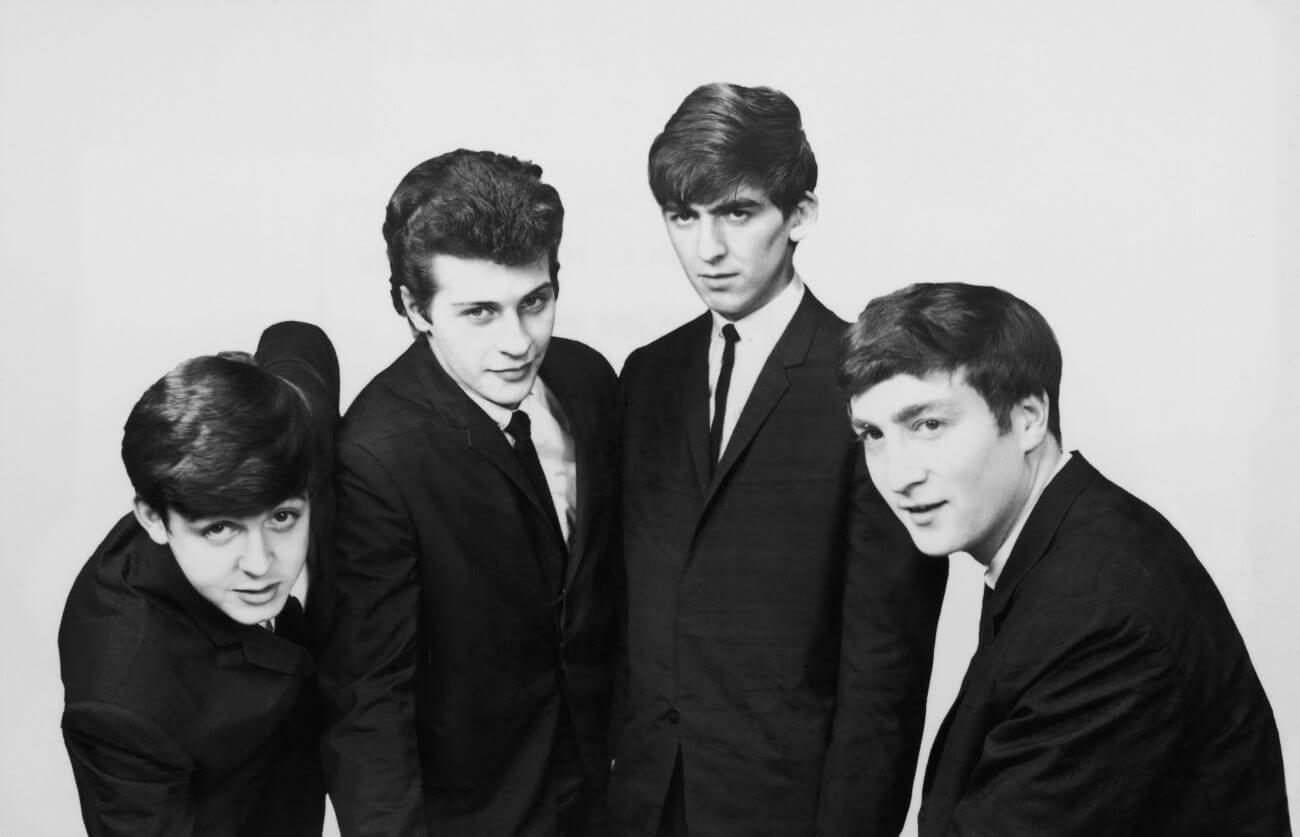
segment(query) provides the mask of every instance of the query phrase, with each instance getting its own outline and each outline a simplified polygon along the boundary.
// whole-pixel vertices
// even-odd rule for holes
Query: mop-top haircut
[[[293,496],[314,496],[323,484],[328,456],[316,434],[307,401],[292,384],[259,367],[251,356],[242,352],[228,352],[185,360],[147,389],[132,409],[124,428],[121,456],[136,494],[167,522],[169,511],[190,519],[218,516],[246,516],[262,512]]]

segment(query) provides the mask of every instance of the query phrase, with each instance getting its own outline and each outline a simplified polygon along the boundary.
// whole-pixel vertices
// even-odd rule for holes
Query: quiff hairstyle
[[[259,367],[251,356],[242,352],[227,352],[185,360],[148,388],[134,406],[125,424],[121,455],[136,495],[167,521],[171,510],[189,519],[217,516],[242,517],[262,512],[293,496],[315,496],[326,478],[329,453],[315,432],[307,400],[294,385]]]
[[[556,189],[540,180],[543,168],[530,162],[492,152],[460,149],[421,162],[400,181],[387,206],[383,229],[390,269],[390,291],[393,306],[400,315],[406,316],[400,288],[407,287],[420,311],[427,314],[437,283],[430,267],[435,254],[487,260],[509,267],[529,265],[548,255],[551,282],[558,294],[558,250],[562,234],[564,209]]]
[[[872,300],[844,334],[837,366],[837,383],[843,395],[849,399],[896,375],[911,375],[922,379],[933,373],[963,373],[966,381],[988,404],[1002,432],[1010,431],[1010,410],[1025,397],[1046,395],[1049,402],[1048,429],[1061,442],[1059,392],[1063,356],[1050,326],[1036,309],[1003,289],[954,282],[915,284]]]
[[[726,83],[712,83],[698,87],[686,97],[650,147],[648,165],[649,183],[656,201],[665,210],[682,210],[693,204],[707,205],[728,198],[745,186],[761,190],[787,217],[807,194],[815,189],[818,173],[817,162],[803,130],[799,109],[786,94],[768,87],[748,87]]]

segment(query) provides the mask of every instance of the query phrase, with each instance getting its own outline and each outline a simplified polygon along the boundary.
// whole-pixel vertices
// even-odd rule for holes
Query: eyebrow
[[[945,407],[950,403],[946,399],[942,399],[910,405],[902,408],[892,416],[893,423],[905,423],[924,413]]]
[[[718,203],[709,210],[712,214],[724,214],[739,210],[750,210],[763,207],[763,202],[752,198],[737,198]]]
[[[479,307],[490,308],[499,308],[502,304],[497,300],[482,300],[478,301],[452,302],[451,307],[455,309],[462,309]],[[538,293],[549,287],[553,292],[554,284],[551,280],[547,279],[520,296],[520,299],[525,299]]]

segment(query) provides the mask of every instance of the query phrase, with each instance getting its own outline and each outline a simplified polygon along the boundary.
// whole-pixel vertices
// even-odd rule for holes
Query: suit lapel
[[[1067,464],[1049,483],[1038,499],[1013,547],[990,600],[988,617],[992,627],[992,634],[996,633],[1014,596],[1015,589],[1047,552],[1058,530],[1077,497],[1100,475],[1076,450]]]
[[[595,447],[598,430],[595,425],[596,416],[594,406],[589,397],[584,397],[561,365],[544,361],[541,376],[546,386],[554,395],[563,414],[559,419],[562,426],[567,424],[567,430],[574,442],[577,487],[574,519],[568,546],[569,558],[566,565],[564,587],[569,587],[583,557],[588,531],[591,524],[592,481],[595,471]]]
[[[506,476],[525,497],[541,520],[540,530],[549,532],[553,529],[542,503],[551,499],[538,497],[503,431],[461,388],[443,369],[424,340],[417,340],[404,357],[414,364],[421,390],[420,400],[429,405],[444,424],[465,429],[465,445]],[[553,562],[538,554],[542,569],[552,583],[559,583]],[[552,539],[558,542],[558,532]]]
[[[802,365],[817,329],[817,314],[821,306],[807,289],[804,296],[787,327],[766,360],[723,452],[709,487],[709,500],[717,492],[721,484],[790,386],[786,369]],[[704,455],[707,462],[707,370],[706,366],[705,409],[703,420],[698,423],[704,436]],[[707,359],[707,350],[699,355]]]
[[[664,369],[664,374],[674,375],[678,388],[676,403],[683,405],[687,447],[693,464],[701,493],[708,491],[712,471],[709,453],[709,383],[708,356],[712,334],[712,316],[707,313],[696,321],[696,327],[685,341],[686,350],[678,372]]]

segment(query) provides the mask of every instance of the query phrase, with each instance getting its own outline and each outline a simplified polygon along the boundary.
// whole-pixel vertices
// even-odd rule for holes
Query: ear
[[[790,224],[789,237],[792,242],[799,242],[804,238],[817,221],[819,209],[818,199],[813,192],[808,191],[792,211],[789,220]]]
[[[404,309],[412,328],[423,334],[429,334],[432,330],[432,325],[416,303],[415,298],[409,289],[404,285],[400,287],[400,291]]]
[[[157,545],[168,545],[169,534],[166,524],[161,516],[154,508],[137,496],[134,501],[134,512],[137,520]]]
[[[1012,425],[1019,438],[1022,450],[1027,453],[1037,449],[1048,435],[1048,421],[1050,409],[1050,400],[1046,393],[1024,397],[1012,410]]]

